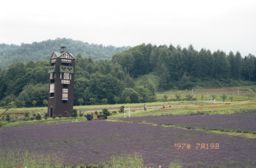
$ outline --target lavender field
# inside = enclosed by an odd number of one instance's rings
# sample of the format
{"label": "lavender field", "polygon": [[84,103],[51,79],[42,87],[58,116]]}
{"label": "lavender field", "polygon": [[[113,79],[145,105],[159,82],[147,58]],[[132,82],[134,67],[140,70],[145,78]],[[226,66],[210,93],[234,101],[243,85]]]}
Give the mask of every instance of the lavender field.
{"label": "lavender field", "polygon": [[245,131],[256,132],[256,112],[246,112],[242,113],[238,113],[222,115],[197,115],[175,116],[156,116],[158,117],[153,116],[139,117],[127,119],[123,120],[138,122],[147,122],[159,124],[173,125],[177,125],[189,127],[200,128],[211,129],[230,130]]}
{"label": "lavender field", "polygon": [[[142,155],[145,165],[152,165],[156,166],[160,165],[164,168],[168,166],[173,161],[182,163],[183,167],[212,167],[216,166],[233,167],[247,167],[251,168],[256,167],[256,140],[222,135],[209,134],[202,132],[191,130],[185,130],[177,128],[166,128],[162,127],[136,123],[115,122],[105,121],[92,121],[90,122],[72,123],[53,125],[37,125],[18,127],[4,128],[0,128],[0,153],[27,151],[31,153],[43,155],[54,154],[60,158],[67,164],[92,163],[99,163],[108,160],[112,156],[123,154],[131,154],[136,153]],[[204,144],[216,143],[220,144],[218,149],[195,148],[198,143],[206,143]],[[176,145],[181,143],[190,144],[191,148],[178,149]]]}

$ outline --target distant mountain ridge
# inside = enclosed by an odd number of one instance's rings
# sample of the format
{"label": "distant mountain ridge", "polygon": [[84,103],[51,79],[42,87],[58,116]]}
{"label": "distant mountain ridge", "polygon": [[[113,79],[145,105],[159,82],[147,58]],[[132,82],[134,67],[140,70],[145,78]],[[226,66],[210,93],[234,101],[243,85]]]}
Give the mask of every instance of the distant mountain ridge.
{"label": "distant mountain ridge", "polygon": [[127,47],[120,47],[108,46],[104,46],[100,44],[90,44],[86,42],[79,41],[66,38],[58,38],[53,40],[48,40],[40,42],[35,42],[28,44],[15,45],[11,44],[10,45],[6,44],[0,44],[0,68],[4,68],[14,63],[22,62],[25,63],[31,61],[48,60],[50,56],[53,51],[59,50],[60,46],[66,46],[71,53],[75,56],[80,54],[84,57],[89,57],[93,59],[109,59],[115,54],[123,51],[129,48]]}

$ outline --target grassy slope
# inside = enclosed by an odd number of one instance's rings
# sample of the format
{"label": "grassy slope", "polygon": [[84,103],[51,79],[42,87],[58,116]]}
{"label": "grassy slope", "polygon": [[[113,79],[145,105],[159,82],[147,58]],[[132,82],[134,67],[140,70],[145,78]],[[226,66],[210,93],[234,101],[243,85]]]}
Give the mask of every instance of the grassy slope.
{"label": "grassy slope", "polygon": [[212,88],[198,88],[191,90],[182,90],[184,91],[178,90],[171,90],[163,92],[158,93],[157,96],[157,100],[159,101],[163,100],[164,95],[168,96],[168,99],[174,99],[177,97],[174,95],[178,94],[181,95],[181,98],[185,98],[186,95],[191,94],[198,100],[208,100],[212,98],[211,96],[214,95],[216,96],[216,100],[221,100],[221,96],[224,94],[228,96],[227,100],[228,99],[232,96],[234,101],[239,101],[251,99],[255,99],[256,95],[256,85],[250,85],[248,86],[240,86],[232,87]]}
{"label": "grassy slope", "polygon": [[[189,115],[198,113],[217,114],[229,114],[237,112],[241,112],[256,109],[256,101],[252,100],[251,101],[227,102],[229,103],[217,102],[196,102],[198,101],[192,102],[181,102],[169,103],[170,107],[169,108],[161,109],[150,110],[144,111],[140,110],[140,111],[131,112],[131,116],[134,117],[145,116],[149,116],[170,115]],[[119,118],[124,116],[124,114],[118,114],[113,116],[113,118]],[[167,101],[166,104],[168,104]]]}
{"label": "grassy slope", "polygon": [[[216,99],[217,101],[221,101],[221,97],[223,94],[227,95],[227,100],[225,101],[230,101],[230,98],[232,95],[234,103],[236,101],[246,101],[250,100],[251,101],[256,100],[256,85],[252,85],[248,86],[235,87],[213,88],[209,88],[207,89],[201,88],[190,90],[182,90],[184,91],[176,90],[171,90],[163,92],[160,92],[156,94],[157,100],[157,102],[146,103],[149,106],[160,106],[167,102],[163,101],[164,94],[168,96],[168,101],[174,100],[176,94],[180,94],[182,99],[184,99],[186,95],[194,93],[193,94],[193,96],[197,98],[197,100],[202,101],[207,101],[212,102],[208,100],[211,99],[211,95],[216,95]],[[143,107],[145,103],[133,103],[131,104],[118,104],[96,105],[91,105],[75,106],[75,109],[82,111],[99,111],[104,108],[118,109],[120,106],[131,107]],[[44,112],[48,111],[46,107],[32,107],[26,108],[14,108],[9,110],[10,113],[14,112],[15,113],[27,113],[25,112],[34,113]],[[0,108],[0,115],[4,110]],[[180,102],[172,101],[172,103],[178,103]],[[187,102],[187,104],[191,104],[191,102]],[[194,104],[193,101],[192,104]]]}
{"label": "grassy slope", "polygon": [[[120,106],[125,106],[127,113],[130,106],[130,115],[133,117],[143,116],[162,115],[190,115],[196,113],[219,114],[227,114],[237,112],[241,112],[256,109],[256,84],[251,86],[235,87],[220,88],[198,89],[194,89],[193,92],[194,97],[197,97],[197,101],[170,101],[175,98],[175,94],[179,94],[183,97],[188,94],[192,94],[191,91],[180,91],[172,90],[164,92],[157,93],[157,102],[146,103],[148,110],[144,112],[143,108],[145,103],[122,104],[104,105],[95,105],[75,106],[75,109],[84,113],[89,112],[101,111],[104,107],[112,111],[119,111]],[[18,120],[15,122],[5,123],[5,126],[14,126],[26,124],[54,124],[58,123],[80,121],[84,121],[83,116],[75,120],[72,118],[59,118],[54,120],[50,120],[32,121],[23,121],[18,119],[24,117],[24,113],[30,113],[30,117],[34,113],[46,113],[47,109],[46,107],[33,107],[29,108],[14,108],[9,110],[8,113],[11,114],[11,118]],[[234,97],[232,103],[229,98],[224,102],[220,101],[223,94]],[[127,117],[128,113],[123,114],[119,113],[110,117],[111,118],[118,118]],[[168,95],[168,101],[164,103],[162,99],[164,95]],[[211,98],[210,95],[216,95],[216,101],[208,100]],[[0,114],[5,110],[0,108]],[[203,97],[200,95],[204,95],[202,100],[199,98]]]}

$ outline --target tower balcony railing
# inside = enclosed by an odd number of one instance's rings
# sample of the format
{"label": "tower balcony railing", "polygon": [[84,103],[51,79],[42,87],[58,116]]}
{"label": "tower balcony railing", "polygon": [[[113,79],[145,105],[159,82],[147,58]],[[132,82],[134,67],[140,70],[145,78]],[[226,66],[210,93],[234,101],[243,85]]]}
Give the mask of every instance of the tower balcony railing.
{"label": "tower balcony railing", "polygon": [[60,65],[60,72],[67,73],[74,73],[74,68],[71,66]]}
{"label": "tower balcony railing", "polygon": [[48,73],[52,73],[55,72],[55,66],[49,66],[48,69]]}

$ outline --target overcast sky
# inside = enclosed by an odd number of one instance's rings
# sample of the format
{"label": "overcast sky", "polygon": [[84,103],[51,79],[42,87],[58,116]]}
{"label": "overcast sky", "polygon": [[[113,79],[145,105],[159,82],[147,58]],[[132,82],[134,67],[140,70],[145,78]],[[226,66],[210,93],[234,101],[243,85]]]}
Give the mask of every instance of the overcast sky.
{"label": "overcast sky", "polygon": [[251,53],[256,55],[256,0],[2,0],[0,10],[0,43],[12,43],[16,44],[33,42],[64,37],[91,43],[119,46],[133,46],[143,43],[180,45],[185,48],[191,43],[196,49],[205,48],[213,50],[221,49],[227,52],[232,51],[239,51],[244,55]]}

